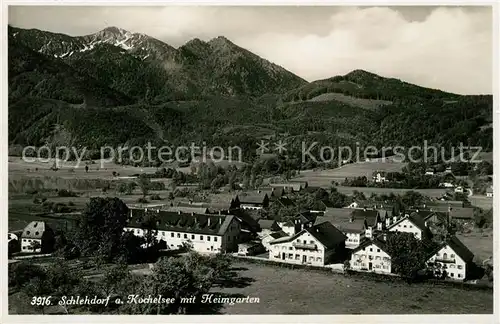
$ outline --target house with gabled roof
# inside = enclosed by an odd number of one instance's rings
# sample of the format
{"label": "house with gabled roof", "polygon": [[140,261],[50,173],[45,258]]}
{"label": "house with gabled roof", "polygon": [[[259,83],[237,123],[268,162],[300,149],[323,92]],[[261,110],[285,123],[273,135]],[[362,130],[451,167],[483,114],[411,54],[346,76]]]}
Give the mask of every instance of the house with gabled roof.
{"label": "house with gabled roof", "polygon": [[392,258],[387,249],[386,244],[383,238],[381,236],[371,239],[365,239],[359,246],[352,250],[350,262],[350,268],[355,271],[370,271],[387,274],[392,273],[391,262]]}
{"label": "house with gabled roof", "polygon": [[486,197],[492,198],[493,196],[493,189],[492,187],[488,187],[486,190]]}
{"label": "house with gabled roof", "polygon": [[125,226],[124,231],[131,231],[134,235],[144,237],[148,230],[145,225],[145,220],[152,216],[156,221],[154,232],[156,232],[156,241],[164,241],[169,249],[177,249],[189,244],[193,250],[202,253],[212,253],[237,251],[237,244],[239,243],[241,226],[236,217],[232,215],[215,215],[188,213],[166,211],[158,209],[130,209],[127,225]]}
{"label": "house with gabled roof", "polygon": [[245,209],[258,209],[267,208],[269,205],[269,198],[267,194],[267,193],[259,191],[256,192],[255,192],[239,195],[237,197],[240,204],[240,208]]}
{"label": "house with gabled roof", "polygon": [[407,216],[403,217],[389,227],[388,230],[391,232],[399,232],[412,233],[417,239],[422,240],[427,240],[432,238],[432,234],[426,224],[424,219],[417,213],[414,212]]}
{"label": "house with gabled roof", "polygon": [[467,278],[467,272],[473,262],[474,255],[455,235],[440,244],[440,246],[431,253],[427,263],[428,266],[439,270],[440,272],[445,274],[445,278],[457,280],[463,280]]}
{"label": "house with gabled roof", "polygon": [[269,260],[278,261],[289,263],[309,265],[322,266],[329,263],[341,260],[345,254],[345,237],[343,233],[328,222],[324,222],[304,229],[292,236],[283,237],[270,242]]}
{"label": "house with gabled roof", "polygon": [[53,230],[46,222],[42,221],[32,221],[25,227],[21,235],[21,252],[28,253],[32,253],[51,252],[53,248],[54,244],[54,239],[55,235]]}

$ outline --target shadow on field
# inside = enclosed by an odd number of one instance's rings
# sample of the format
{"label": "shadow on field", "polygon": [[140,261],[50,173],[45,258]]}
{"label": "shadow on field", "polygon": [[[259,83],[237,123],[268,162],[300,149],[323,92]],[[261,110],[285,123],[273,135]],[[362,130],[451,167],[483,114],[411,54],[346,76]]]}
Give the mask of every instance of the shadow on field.
{"label": "shadow on field", "polygon": [[227,276],[218,282],[218,286],[222,288],[244,288],[249,286],[254,282],[256,280],[250,277],[240,276],[239,272],[243,271],[248,270],[248,268],[242,267],[233,267],[235,268],[231,268]]}

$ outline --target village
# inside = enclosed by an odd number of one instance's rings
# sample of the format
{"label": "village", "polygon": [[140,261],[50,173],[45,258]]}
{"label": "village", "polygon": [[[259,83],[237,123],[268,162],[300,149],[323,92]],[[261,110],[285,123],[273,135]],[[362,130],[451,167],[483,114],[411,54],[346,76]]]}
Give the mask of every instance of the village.
{"label": "village", "polygon": [[[455,235],[456,227],[475,223],[474,208],[464,200],[450,200],[454,193],[462,194],[464,190],[460,185],[450,189],[447,195],[423,202],[415,201],[403,207],[393,196],[380,200],[369,199],[362,195],[345,202],[343,207],[327,198],[338,191],[333,185],[330,189],[309,186],[307,181],[292,180],[288,181],[269,183],[253,190],[241,190],[218,195],[218,200],[211,202],[201,202],[188,199],[178,199],[166,202],[128,203],[128,219],[124,230],[140,237],[153,236],[160,249],[174,251],[195,251],[202,254],[227,254],[239,259],[264,260],[268,262],[329,269],[339,272],[361,272],[395,276],[410,276],[408,269],[402,270],[397,264],[408,253],[414,253],[403,248],[395,248],[393,244],[411,244],[418,241],[426,260],[424,268],[410,270],[411,274],[424,273],[430,277],[448,281],[476,282],[478,265],[473,261],[475,254]],[[40,254],[45,250],[44,245],[54,243],[54,230],[44,220],[36,220],[29,223],[23,230],[8,234],[9,245],[14,251],[16,242],[21,255]],[[385,182],[384,172],[374,172],[372,182]],[[152,217],[156,220],[153,226],[145,220]],[[309,203],[302,203],[306,196]],[[491,259],[485,263],[493,264]]]}

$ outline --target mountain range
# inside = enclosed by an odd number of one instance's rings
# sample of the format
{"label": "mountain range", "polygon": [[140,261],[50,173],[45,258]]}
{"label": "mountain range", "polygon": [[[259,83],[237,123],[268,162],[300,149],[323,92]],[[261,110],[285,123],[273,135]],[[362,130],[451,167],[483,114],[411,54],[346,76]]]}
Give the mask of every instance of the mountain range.
{"label": "mountain range", "polygon": [[462,141],[492,148],[492,96],[464,96],[426,88],[360,70],[323,80],[308,82],[283,68],[238,46],[222,36],[206,41],[194,39],[177,48],[144,34],[134,33],[115,27],[109,27],[94,34],[76,37],[34,29],[24,29],[8,26],[9,145],[71,144],[96,148],[103,145],[142,144],[147,141],[181,143],[203,140],[210,143],[254,146],[256,139],[284,133],[291,141],[314,140],[346,144],[358,142],[380,145],[405,145],[425,139],[445,146]]}

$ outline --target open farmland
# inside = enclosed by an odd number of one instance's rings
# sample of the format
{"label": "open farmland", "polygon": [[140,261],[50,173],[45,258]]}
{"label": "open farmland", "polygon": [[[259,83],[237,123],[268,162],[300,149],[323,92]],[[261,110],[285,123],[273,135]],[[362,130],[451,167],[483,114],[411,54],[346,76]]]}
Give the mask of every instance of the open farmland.
{"label": "open farmland", "polygon": [[347,164],[335,169],[319,170],[305,170],[300,172],[300,177],[293,180],[307,181],[310,186],[329,187],[332,181],[341,182],[346,178],[365,176],[371,179],[374,171],[396,172],[400,172],[406,164],[399,162],[395,162],[391,160],[388,160],[384,162],[380,161],[360,162],[349,164]]}
{"label": "open farmland", "polygon": [[[221,292],[228,294],[235,294],[260,298],[260,304],[236,304],[232,306],[226,305],[222,312],[229,314],[403,314],[407,313],[420,314],[491,314],[493,310],[493,292],[489,290],[477,290],[465,291],[458,288],[425,284],[417,284],[411,285],[401,282],[389,282],[363,278],[355,276],[347,276],[295,269],[281,268],[249,263],[239,262],[234,265],[241,268],[240,276],[251,278],[253,282],[244,288],[224,288]],[[466,294],[468,298],[462,298]]]}

